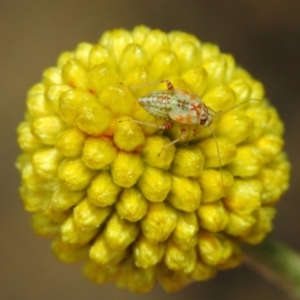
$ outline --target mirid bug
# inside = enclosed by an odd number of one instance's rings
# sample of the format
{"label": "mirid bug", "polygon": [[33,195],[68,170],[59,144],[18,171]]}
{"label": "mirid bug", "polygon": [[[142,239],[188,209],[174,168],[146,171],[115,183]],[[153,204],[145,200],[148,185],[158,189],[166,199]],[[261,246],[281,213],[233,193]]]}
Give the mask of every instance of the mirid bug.
{"label": "mirid bug", "polygon": [[[164,82],[167,84],[167,90],[160,90],[154,91],[149,94],[138,99],[138,101],[145,110],[153,116],[166,121],[164,124],[159,126],[154,124],[137,121],[133,121],[142,124],[157,127],[164,130],[171,128],[175,122],[184,125],[184,124],[193,125],[202,125],[207,128],[213,121],[213,116],[215,113],[207,106],[204,103],[196,94],[192,94],[186,91],[179,89],[175,89],[172,83],[168,80],[162,80],[157,82],[146,84],[141,86],[131,87],[131,89],[136,89],[147,86],[158,84]],[[184,139],[186,132],[185,128],[182,125],[181,130],[181,137],[173,141],[168,146]]]}
{"label": "mirid bug", "polygon": [[175,122],[182,124],[190,124],[194,125],[199,124],[205,127],[209,126],[213,120],[213,113],[211,109],[204,104],[198,96],[179,89],[175,89],[171,82],[168,80],[163,80],[157,83],[165,82],[167,85],[167,90],[158,90],[138,99],[138,102],[152,115],[158,118],[166,120],[167,122],[159,127],[162,129],[169,129],[173,124]]}
{"label": "mirid bug", "polygon": [[[196,95],[180,89],[175,89],[172,83],[168,80],[162,80],[157,82],[147,84],[139,86],[131,87],[131,89],[136,89],[165,82],[167,85],[167,90],[156,90],[145,96],[138,98],[138,101],[145,110],[153,116],[166,121],[163,125],[157,125],[134,120],[133,121],[137,123],[156,127],[165,130],[171,128],[175,122],[181,124],[181,136],[173,141],[165,147],[167,147],[184,139],[186,134],[186,130],[183,125],[185,124],[190,125],[201,125],[205,127],[209,127],[214,136],[213,130],[208,126],[213,122],[213,115],[216,114],[213,110],[206,106],[202,100]],[[217,149],[219,154],[218,144]]]}

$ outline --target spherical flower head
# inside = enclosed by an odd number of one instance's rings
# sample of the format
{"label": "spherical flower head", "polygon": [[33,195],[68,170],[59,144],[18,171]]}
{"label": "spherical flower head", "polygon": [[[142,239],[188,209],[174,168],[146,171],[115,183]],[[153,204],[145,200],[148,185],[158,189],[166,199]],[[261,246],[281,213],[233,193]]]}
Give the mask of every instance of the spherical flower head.
{"label": "spherical flower head", "polygon": [[[56,66],[45,70],[41,81],[28,91],[26,117],[18,128],[18,142],[23,152],[16,163],[23,179],[20,191],[25,210],[32,213],[32,226],[39,235],[55,237],[51,248],[62,262],[86,261],[84,274],[98,284],[114,281],[119,286],[138,293],[150,291],[158,282],[168,291],[176,291],[192,281],[202,281],[214,277],[218,271],[239,265],[242,259],[241,243],[258,244],[271,229],[275,211],[274,206],[288,186],[290,165],[282,148],[283,125],[275,109],[265,97],[263,85],[237,64],[231,54],[221,53],[217,45],[201,42],[192,35],[177,31],[168,33],[139,26],[130,31],[121,29],[105,32],[97,44],[82,43],[72,52],[65,52],[60,55]],[[159,90],[167,90],[166,83],[150,84],[161,80],[169,80],[177,90],[185,91],[189,95],[196,94],[213,113],[212,124],[208,128],[198,124],[184,124],[176,121],[169,130],[158,129],[166,121],[156,117],[139,104],[138,99]],[[182,136],[183,126],[186,134],[178,143],[169,144]]]}

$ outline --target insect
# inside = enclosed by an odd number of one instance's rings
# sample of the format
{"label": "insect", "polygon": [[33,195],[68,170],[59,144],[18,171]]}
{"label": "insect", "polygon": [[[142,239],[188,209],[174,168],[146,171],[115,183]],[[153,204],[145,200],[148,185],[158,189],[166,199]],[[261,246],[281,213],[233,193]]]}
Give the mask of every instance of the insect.
{"label": "insect", "polygon": [[[167,84],[167,90],[160,90],[154,91],[149,94],[138,99],[138,101],[145,110],[153,116],[166,121],[163,125],[157,125],[133,120],[134,122],[146,125],[157,127],[164,130],[171,128],[175,122],[181,124],[197,125],[198,124],[208,127],[213,121],[213,115],[216,113],[207,106],[201,100],[196,94],[192,94],[186,91],[174,88],[173,84],[168,80],[162,80],[160,81],[140,86],[133,87],[130,89],[135,89],[164,82]],[[181,137],[173,141],[165,147],[172,145],[185,138],[186,132],[185,128],[181,125]]]}
{"label": "insect", "polygon": [[[157,82],[147,84],[139,86],[131,87],[131,89],[136,89],[165,82],[167,85],[167,90],[160,90],[154,91],[149,94],[138,99],[138,101],[143,108],[149,113],[155,117],[166,121],[163,125],[159,125],[133,120],[133,121],[137,123],[155,127],[164,130],[171,128],[175,122],[181,124],[181,136],[164,147],[164,149],[184,139],[186,135],[186,130],[183,124],[194,125],[202,125],[209,128],[215,138],[213,130],[209,126],[213,121],[213,117],[216,112],[215,112],[207,106],[204,103],[196,94],[192,94],[184,90],[174,88],[173,84],[168,80],[162,80]],[[220,158],[218,146],[217,144],[218,155]],[[195,136],[198,133],[194,130]]]}
{"label": "insect", "polygon": [[175,89],[172,83],[168,80],[163,80],[158,83],[165,82],[167,85],[167,90],[158,90],[138,99],[138,101],[143,107],[146,110],[152,115],[158,118],[166,120],[166,123],[160,126],[161,129],[169,129],[173,124],[175,122],[182,124],[192,124],[194,125],[199,124],[205,127],[209,126],[213,120],[213,115],[212,110],[203,103],[198,96],[179,89]]}
{"label": "insect", "polygon": [[[184,139],[186,135],[186,130],[183,125],[185,124],[194,125],[201,125],[209,128],[215,140],[221,177],[221,182],[223,187],[222,166],[219,147],[214,131],[210,126],[212,123],[216,114],[220,114],[220,112],[216,112],[207,106],[205,104],[196,94],[192,94],[186,91],[179,89],[175,89],[172,83],[168,80],[163,80],[156,82],[139,86],[131,87],[131,89],[136,89],[165,82],[167,85],[167,90],[158,90],[153,92],[138,99],[138,101],[145,110],[153,116],[166,121],[163,125],[157,125],[134,120],[133,121],[140,124],[157,127],[164,130],[171,128],[175,122],[181,124],[181,137],[174,140],[164,147],[165,148]],[[226,111],[227,112],[251,100],[259,100],[257,99],[249,99],[233,107]]]}

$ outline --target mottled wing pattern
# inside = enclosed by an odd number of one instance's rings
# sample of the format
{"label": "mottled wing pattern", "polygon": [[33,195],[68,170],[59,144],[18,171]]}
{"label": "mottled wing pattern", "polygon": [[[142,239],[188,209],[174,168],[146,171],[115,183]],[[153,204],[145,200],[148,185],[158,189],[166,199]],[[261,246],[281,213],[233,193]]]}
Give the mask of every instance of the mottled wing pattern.
{"label": "mottled wing pattern", "polygon": [[172,108],[168,113],[171,119],[179,123],[190,124],[198,124],[199,120],[202,110],[203,103],[202,102],[198,97],[198,96],[187,92],[183,90],[174,90],[174,97],[175,95],[177,100],[176,102],[172,107]]}
{"label": "mottled wing pattern", "polygon": [[168,112],[169,117],[174,121],[179,123],[188,124],[198,124],[198,116],[196,111],[191,111],[183,109],[180,107],[174,107],[173,109]]}
{"label": "mottled wing pattern", "polygon": [[174,99],[173,93],[169,93],[171,92],[167,90],[158,90],[138,99],[138,102],[143,106],[145,110],[155,117],[169,121],[171,120],[168,114],[168,113],[172,108],[172,106],[174,101],[173,97]]}
{"label": "mottled wing pattern", "polygon": [[138,99],[138,102],[152,115],[158,118],[163,119],[169,121],[174,121],[179,123],[188,124],[199,124],[200,118],[207,118],[205,111],[203,111],[203,102],[199,99],[197,95],[191,94],[183,90],[172,89],[174,90],[161,90],[155,91],[143,97]]}

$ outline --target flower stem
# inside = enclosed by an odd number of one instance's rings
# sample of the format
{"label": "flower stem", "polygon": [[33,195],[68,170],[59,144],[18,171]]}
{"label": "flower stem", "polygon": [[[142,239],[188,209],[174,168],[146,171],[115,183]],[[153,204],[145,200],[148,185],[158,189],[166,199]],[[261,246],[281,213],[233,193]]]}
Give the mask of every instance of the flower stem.
{"label": "flower stem", "polygon": [[249,267],[254,270],[260,275],[273,284],[287,293],[292,300],[300,299],[300,255],[281,242],[271,238],[266,238],[264,242],[255,247],[251,246],[246,246],[246,254],[243,262]]}

